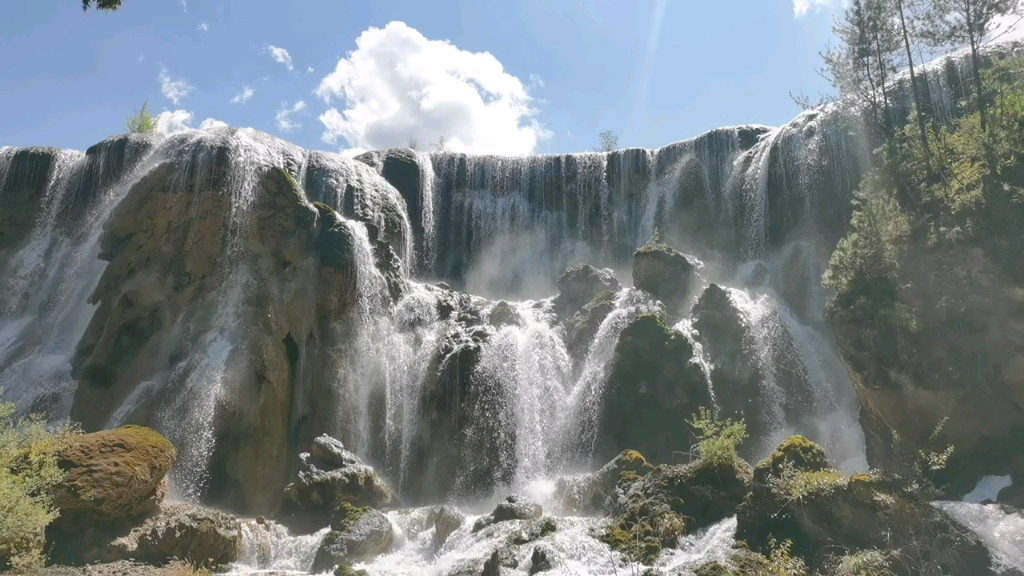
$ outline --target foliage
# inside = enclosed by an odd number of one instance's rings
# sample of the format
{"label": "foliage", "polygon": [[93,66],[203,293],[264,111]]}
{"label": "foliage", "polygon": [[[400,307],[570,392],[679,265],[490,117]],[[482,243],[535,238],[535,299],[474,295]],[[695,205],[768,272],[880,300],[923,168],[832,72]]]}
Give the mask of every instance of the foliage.
{"label": "foliage", "polygon": [[86,11],[90,9],[94,4],[98,10],[113,11],[117,10],[121,7],[123,0],[83,0],[83,10]]}
{"label": "foliage", "polygon": [[788,461],[783,465],[781,474],[771,476],[769,482],[774,493],[786,499],[787,502],[800,502],[808,499],[828,497],[846,484],[846,479],[843,474],[833,469],[827,469],[814,471],[798,470]]}
{"label": "foliage", "polygon": [[840,557],[836,563],[834,571],[835,576],[893,576],[888,559],[882,552],[875,550],[863,550]]}
{"label": "foliage", "polygon": [[798,557],[793,557],[791,541],[778,542],[773,540],[769,543],[770,549],[768,556],[761,555],[750,551],[741,551],[734,554],[726,563],[714,562],[706,564],[696,570],[696,576],[806,576],[808,572],[806,564]]}
{"label": "foliage", "polygon": [[158,127],[157,118],[150,113],[148,109],[148,101],[146,101],[139,110],[135,111],[126,121],[126,125],[129,133],[140,134],[151,134],[155,133]]}
{"label": "foliage", "polygon": [[440,153],[447,152],[448,150],[448,144],[447,139],[443,136],[439,136],[437,140],[431,145],[432,151]]}
{"label": "foliage", "polygon": [[697,447],[699,456],[702,461],[715,464],[729,464],[735,461],[737,457],[737,446],[747,438],[746,426],[744,421],[734,421],[730,419],[720,420],[707,408],[701,407],[698,413],[686,422],[694,431],[698,441]]}
{"label": "foliage", "polygon": [[943,441],[945,428],[950,418],[945,416],[934,427],[925,445],[915,450],[902,439],[897,432],[893,431],[892,447],[895,458],[891,470],[900,480],[904,490],[920,494],[924,499],[936,499],[942,495],[935,485],[937,476],[945,470],[955,451],[955,447]]}
{"label": "foliage", "polygon": [[599,152],[610,152],[616,150],[618,146],[618,136],[613,131],[609,130],[608,131],[604,131],[599,134],[599,145],[595,150]]}
{"label": "foliage", "polygon": [[0,401],[0,564],[6,560],[16,567],[23,568],[40,563],[42,531],[59,514],[52,504],[50,491],[64,476],[58,465],[58,454],[73,430],[67,427],[54,433],[47,429],[44,420],[37,416],[17,417],[14,404]]}

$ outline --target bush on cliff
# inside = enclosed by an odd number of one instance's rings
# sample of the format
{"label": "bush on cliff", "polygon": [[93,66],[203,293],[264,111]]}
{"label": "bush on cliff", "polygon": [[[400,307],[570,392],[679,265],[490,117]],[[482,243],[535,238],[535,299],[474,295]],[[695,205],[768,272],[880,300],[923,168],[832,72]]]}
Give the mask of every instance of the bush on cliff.
{"label": "bush on cliff", "polygon": [[43,529],[59,514],[52,501],[51,491],[64,475],[58,465],[58,455],[72,429],[64,428],[54,432],[47,429],[44,420],[35,416],[17,417],[14,403],[0,402],[0,570],[11,568],[25,568],[42,562],[44,545]]}

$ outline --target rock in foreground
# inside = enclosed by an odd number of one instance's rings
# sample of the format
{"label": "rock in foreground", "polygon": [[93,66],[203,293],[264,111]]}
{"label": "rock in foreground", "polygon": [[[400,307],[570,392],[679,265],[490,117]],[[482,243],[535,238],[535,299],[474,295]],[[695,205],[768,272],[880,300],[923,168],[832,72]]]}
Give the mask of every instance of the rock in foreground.
{"label": "rock in foreground", "polygon": [[331,531],[325,538],[318,551],[313,564],[313,572],[321,572],[337,567],[343,567],[367,561],[388,550],[393,542],[393,529],[387,517],[379,511],[367,508],[358,508],[344,503],[331,519]]}

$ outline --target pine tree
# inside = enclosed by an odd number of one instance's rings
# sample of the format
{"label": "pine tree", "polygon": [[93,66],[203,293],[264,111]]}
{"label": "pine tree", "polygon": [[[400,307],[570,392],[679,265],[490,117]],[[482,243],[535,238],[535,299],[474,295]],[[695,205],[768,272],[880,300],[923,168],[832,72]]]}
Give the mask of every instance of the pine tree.
{"label": "pine tree", "polygon": [[107,11],[113,11],[117,10],[121,7],[123,0],[83,0],[83,10],[89,10],[95,3],[96,9]]}
{"label": "pine tree", "polygon": [[987,133],[989,121],[986,108],[987,104],[981,74],[981,64],[980,49],[985,39],[994,30],[997,17],[1022,14],[1021,0],[929,0],[929,5],[923,19],[924,25],[920,35],[930,46],[939,48],[968,46],[970,50],[972,74],[972,78],[982,132]]}

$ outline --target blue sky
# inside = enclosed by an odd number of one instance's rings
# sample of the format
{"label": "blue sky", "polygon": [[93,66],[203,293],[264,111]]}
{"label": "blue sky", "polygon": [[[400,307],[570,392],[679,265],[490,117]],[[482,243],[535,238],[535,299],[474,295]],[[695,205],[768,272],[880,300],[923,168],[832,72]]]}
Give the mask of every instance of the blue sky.
{"label": "blue sky", "polygon": [[788,93],[816,94],[830,89],[816,72],[820,51],[829,39],[830,12],[815,6],[828,0],[511,0],[484,2],[445,0],[295,0],[286,4],[278,0],[127,0],[119,13],[82,12],[80,0],[34,0],[10,3],[0,24],[0,109],[5,110],[0,129],[0,145],[46,145],[81,149],[123,130],[125,117],[147,99],[153,112],[164,113],[164,128],[198,127],[206,119],[262,130],[309,148],[332,150],[402,145],[415,141],[423,148],[443,135],[453,149],[499,153],[568,152],[592,149],[602,129],[615,131],[622,146],[658,147],[721,126],[750,123],[780,125],[799,113]]}

